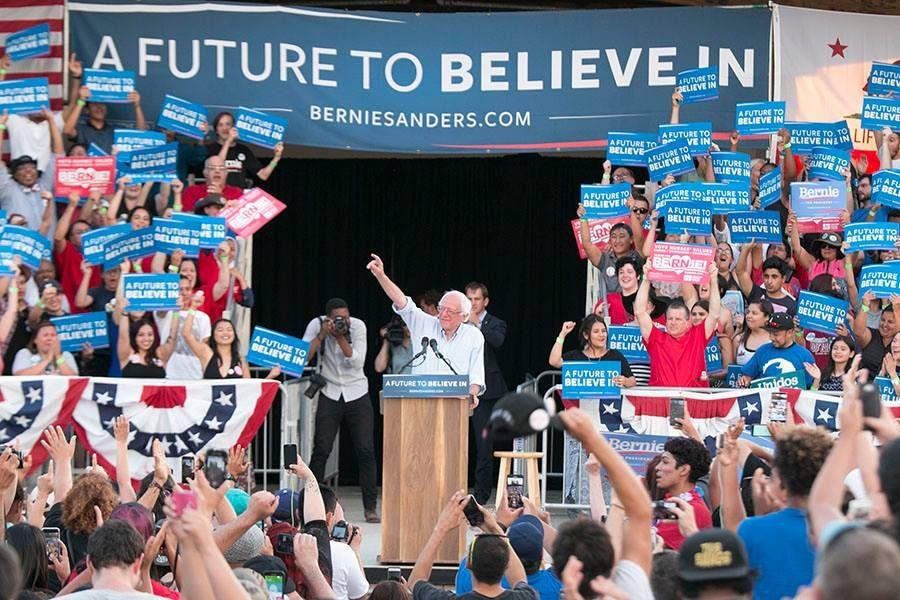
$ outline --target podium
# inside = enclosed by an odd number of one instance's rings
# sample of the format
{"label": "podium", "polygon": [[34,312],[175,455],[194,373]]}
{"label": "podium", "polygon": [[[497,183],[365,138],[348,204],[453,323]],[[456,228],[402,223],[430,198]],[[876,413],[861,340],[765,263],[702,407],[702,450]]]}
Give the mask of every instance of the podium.
{"label": "podium", "polygon": [[[460,489],[467,489],[469,404],[463,397],[468,395],[468,377],[464,375],[385,375],[383,389],[383,450],[381,563],[414,563],[427,541],[441,511],[452,494]],[[462,526],[446,537],[436,556],[436,563],[457,564],[465,551],[466,527]]]}

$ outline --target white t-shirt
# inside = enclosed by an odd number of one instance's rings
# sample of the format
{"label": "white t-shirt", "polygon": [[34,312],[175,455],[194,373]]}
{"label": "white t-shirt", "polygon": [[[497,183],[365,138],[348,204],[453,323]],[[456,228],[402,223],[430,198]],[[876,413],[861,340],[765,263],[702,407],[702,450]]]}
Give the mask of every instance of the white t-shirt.
{"label": "white t-shirt", "polygon": [[65,596],[67,599],[74,600],[150,600],[164,597],[136,591],[127,592],[110,590],[97,590],[91,589],[78,592]]}
{"label": "white t-shirt", "polygon": [[[38,170],[46,170],[51,154],[51,138],[48,124],[44,121],[37,123],[25,116],[11,114],[7,122],[7,131],[9,142],[11,159],[27,154],[38,161]],[[53,118],[61,134],[64,126],[62,112],[55,112]]]}
{"label": "white t-shirt", "polygon": [[[203,378],[203,373],[200,361],[192,351],[184,339],[182,331],[184,319],[187,315],[187,311],[180,311],[179,330],[177,334],[175,348],[166,365],[166,378],[180,380],[198,380]],[[211,323],[208,315],[197,309],[192,325],[192,334],[196,340],[202,341],[211,336]],[[158,313],[154,313],[154,317],[160,337],[161,342],[165,343],[169,336],[174,311],[165,313],[161,318]]]}
{"label": "white t-shirt", "polygon": [[620,560],[616,564],[613,570],[612,577],[612,581],[625,595],[630,600],[654,600],[654,595],[647,574],[636,563],[626,560]]}
{"label": "white t-shirt", "polygon": [[369,590],[369,584],[361,569],[355,553],[348,544],[331,540],[330,544],[332,564],[332,586],[337,600],[355,600],[366,596]]}

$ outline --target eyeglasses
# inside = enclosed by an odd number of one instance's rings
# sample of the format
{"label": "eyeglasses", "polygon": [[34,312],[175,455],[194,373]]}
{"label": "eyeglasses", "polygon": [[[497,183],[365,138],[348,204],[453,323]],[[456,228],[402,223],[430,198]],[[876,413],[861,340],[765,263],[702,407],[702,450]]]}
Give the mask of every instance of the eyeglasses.
{"label": "eyeglasses", "polygon": [[459,315],[463,313],[461,311],[452,309],[448,307],[442,305],[438,305],[437,310],[439,314],[445,312],[452,315]]}
{"label": "eyeglasses", "polygon": [[636,207],[631,209],[634,214],[640,214],[644,215],[648,214],[649,210],[650,209],[644,208],[638,208]]}
{"label": "eyeglasses", "polygon": [[629,178],[629,175],[625,174],[614,174],[613,176],[613,180],[618,181],[623,181]]}
{"label": "eyeglasses", "polygon": [[208,170],[215,171],[225,171],[227,167],[223,166],[210,166],[209,165]]}

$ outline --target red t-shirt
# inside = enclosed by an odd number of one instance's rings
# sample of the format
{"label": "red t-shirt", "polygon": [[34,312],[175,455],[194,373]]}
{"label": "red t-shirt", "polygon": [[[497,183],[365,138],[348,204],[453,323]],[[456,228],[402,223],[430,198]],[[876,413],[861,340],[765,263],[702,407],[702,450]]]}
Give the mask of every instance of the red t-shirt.
{"label": "red t-shirt", "polygon": [[[677,520],[666,520],[660,521],[656,524],[657,533],[663,540],[668,548],[679,550],[685,538],[679,529]],[[703,499],[697,493],[694,489],[687,495],[680,496],[687,501],[694,509],[695,519],[698,529],[704,529],[712,527],[712,520],[710,511]],[[665,501],[672,497],[670,494],[666,494]]]}
{"label": "red t-shirt", "polygon": [[655,327],[651,331],[649,338],[643,340],[649,354],[651,369],[650,386],[675,387],[709,387],[709,381],[700,377],[706,369],[705,358],[705,347],[715,332],[707,337],[704,322],[691,327],[686,334],[677,339]]}
{"label": "red t-shirt", "polygon": [[[206,197],[208,193],[206,184],[196,184],[187,187],[182,194],[182,212],[193,213],[196,203],[201,199]],[[222,194],[225,199],[230,200],[235,200],[241,198],[243,191],[238,187],[225,184]]]}
{"label": "red t-shirt", "polygon": [[[75,298],[82,278],[81,265],[84,259],[82,253],[71,243],[66,240],[63,252],[53,252],[57,274],[65,295],[69,302],[72,314],[82,313],[86,310],[78,308],[75,303]],[[89,287],[97,287],[101,284],[99,267],[93,267]]]}
{"label": "red t-shirt", "polygon": [[179,600],[180,594],[176,591],[170,589],[159,582],[151,579],[151,586],[153,595],[174,600]]}
{"label": "red t-shirt", "polygon": [[806,347],[813,355],[816,364],[822,371],[828,366],[831,343],[835,336],[830,334],[804,329],[804,339]]}

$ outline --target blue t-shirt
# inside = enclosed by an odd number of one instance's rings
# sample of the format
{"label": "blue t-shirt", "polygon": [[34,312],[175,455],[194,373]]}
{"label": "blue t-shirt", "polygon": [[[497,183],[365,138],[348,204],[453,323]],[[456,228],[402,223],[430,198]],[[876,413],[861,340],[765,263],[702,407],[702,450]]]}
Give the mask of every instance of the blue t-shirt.
{"label": "blue t-shirt", "polygon": [[770,343],[763,344],[754,355],[741,369],[741,374],[755,379],[763,377],[775,377],[787,373],[798,371],[805,377],[804,363],[816,363],[813,355],[804,347],[795,342],[786,348],[777,348]]}
{"label": "blue t-shirt", "polygon": [[764,516],[748,518],[739,525],[737,533],[744,543],[748,554],[750,566],[759,573],[754,586],[754,600],[779,600],[783,597],[793,597],[800,586],[808,585],[813,581],[815,570],[815,549],[810,543],[806,516],[804,512],[795,508],[788,508]]}
{"label": "blue t-shirt", "polygon": [[[870,210],[869,208],[859,208],[852,213],[851,218],[851,223],[860,223],[866,221]],[[888,222],[889,207],[881,206],[878,210],[873,220],[876,222]]]}
{"label": "blue t-shirt", "polygon": [[[527,576],[528,585],[535,589],[538,593],[541,600],[559,600],[562,588],[561,583],[551,570],[546,570],[542,569],[531,575]],[[456,586],[455,591],[458,597],[472,591],[472,580],[471,571],[466,567],[467,557],[463,557],[460,563],[455,582]],[[501,586],[505,589],[511,589],[504,575],[501,581]]]}

